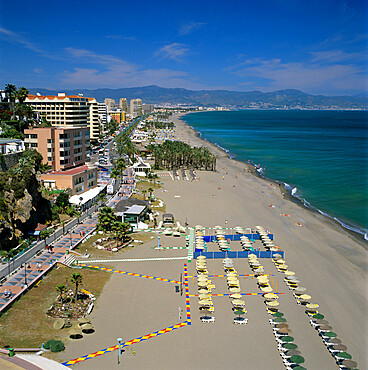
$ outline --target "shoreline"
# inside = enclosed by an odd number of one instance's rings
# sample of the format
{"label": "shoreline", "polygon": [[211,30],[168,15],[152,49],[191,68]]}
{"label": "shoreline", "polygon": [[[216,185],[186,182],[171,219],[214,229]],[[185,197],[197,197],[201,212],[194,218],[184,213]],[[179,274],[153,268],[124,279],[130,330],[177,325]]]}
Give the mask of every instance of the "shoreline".
{"label": "shoreline", "polygon": [[365,232],[359,228],[363,228],[363,226],[359,226],[350,221],[342,221],[336,216],[331,215],[324,211],[315,207],[305,199],[293,195],[292,192],[294,188],[290,185],[280,180],[267,177],[257,170],[257,166],[251,163],[246,162],[237,159],[235,154],[231,153],[228,149],[222,147],[218,144],[203,137],[201,132],[188,124],[181,119],[184,115],[195,113],[202,113],[202,111],[191,112],[180,114],[173,116],[190,129],[197,138],[207,143],[211,148],[216,149],[224,153],[228,159],[244,165],[249,169],[252,175],[268,182],[273,182],[279,185],[281,193],[285,198],[301,207],[314,215],[322,216],[326,222],[339,229],[345,232],[359,242],[363,242],[362,247],[368,250],[368,232],[364,233]]}
{"label": "shoreline", "polygon": [[[116,337],[131,340],[145,336],[176,324],[186,318],[185,314],[178,317],[178,308],[190,307],[190,325],[166,334],[134,345],[136,356],[126,346],[123,358],[125,369],[159,368],[164,370],[213,369],[229,367],[229,357],[234,370],[257,364],[259,369],[284,369],[270,326],[262,297],[252,294],[246,297],[248,323],[246,328],[234,325],[230,300],[222,295],[228,292],[227,280],[220,276],[223,268],[221,259],[208,259],[208,270],[216,289],[214,299],[216,323],[203,325],[197,299],[196,266],[194,260],[187,264],[188,250],[182,248],[185,244],[184,235],[177,237],[151,233],[143,236],[146,242],[106,258],[102,265],[129,273],[111,275],[90,317],[97,333],[68,346],[59,357],[65,361],[89,354],[116,343]],[[172,213],[176,221],[183,225],[187,220],[190,226],[199,224],[209,227],[220,225],[226,227],[262,225],[275,235],[274,241],[285,253],[287,263],[318,306],[361,369],[365,368],[368,361],[366,349],[368,328],[366,317],[367,297],[366,292],[368,253],[346,233],[326,222],[324,218],[312,214],[287,199],[275,182],[271,185],[267,180],[250,174],[251,168],[228,158],[225,152],[198,137],[184,122],[176,119],[175,137],[191,145],[207,147],[218,156],[217,171],[196,171],[197,181],[174,180],[166,170],[160,172],[162,188],[155,190],[155,196],[165,203],[165,213]],[[279,274],[271,260],[263,259],[264,271],[272,275],[274,289],[281,294],[279,298],[280,307],[292,329],[292,335],[306,361],[307,369],[331,369],[336,367],[336,363],[309,322],[302,305],[297,305],[285,282],[283,274]],[[257,279],[251,278],[248,260],[239,258],[234,260],[237,271],[245,276],[239,279],[243,293],[258,293]],[[76,366],[81,369],[118,368],[115,354],[99,356]],[[184,266],[187,270],[190,278],[188,282],[189,297],[181,296],[173,284],[148,277],[154,277],[179,281]],[[242,250],[240,242],[232,242],[232,251]],[[217,251],[217,244],[208,243],[209,251]],[[206,343],[205,356],[200,349]],[[263,247],[257,240],[254,248]],[[305,227],[296,227],[298,220]],[[157,249],[159,237],[162,248]]]}

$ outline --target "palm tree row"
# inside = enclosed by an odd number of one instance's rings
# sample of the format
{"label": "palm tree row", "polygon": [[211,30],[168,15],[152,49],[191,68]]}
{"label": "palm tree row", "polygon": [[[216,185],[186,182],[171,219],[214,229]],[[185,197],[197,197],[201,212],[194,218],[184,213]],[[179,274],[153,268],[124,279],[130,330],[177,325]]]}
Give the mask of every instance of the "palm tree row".
{"label": "palm tree row", "polygon": [[146,148],[152,151],[155,159],[155,168],[178,169],[178,168],[199,169],[214,171],[216,170],[216,156],[212,154],[208,148],[204,147],[197,148],[197,147],[192,148],[188,144],[178,141],[170,141],[168,140],[160,145],[150,145]]}
{"label": "palm tree row", "polygon": [[117,146],[117,151],[119,155],[120,156],[125,153],[132,160],[136,151],[135,147],[130,138],[126,133],[119,135],[116,140]]}

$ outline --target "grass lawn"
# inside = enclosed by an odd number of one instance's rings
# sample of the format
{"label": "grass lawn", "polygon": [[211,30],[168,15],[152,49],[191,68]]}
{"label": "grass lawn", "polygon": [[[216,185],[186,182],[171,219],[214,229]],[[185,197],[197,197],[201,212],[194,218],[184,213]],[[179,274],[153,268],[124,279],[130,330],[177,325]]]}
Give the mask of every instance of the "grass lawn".
{"label": "grass lawn", "polygon": [[[47,316],[46,312],[56,299],[58,294],[55,289],[58,284],[66,284],[66,280],[69,287],[73,289],[76,287],[70,282],[70,275],[75,272],[80,272],[83,277],[82,287],[93,294],[98,298],[105,284],[109,279],[111,275],[110,273],[86,269],[78,270],[62,266],[52,270],[41,282],[38,287],[34,287],[13,304],[13,306],[0,317],[0,347],[7,345],[17,348],[37,348],[50,339],[57,339],[61,340],[67,345],[70,328],[59,330],[53,328],[54,319]],[[73,326],[77,325],[77,320],[72,321]],[[55,358],[53,353],[50,357]]]}
{"label": "grass lawn", "polygon": [[[94,246],[93,247],[93,243],[98,239],[104,238],[108,234],[96,234],[90,238],[84,243],[79,244],[75,251],[79,253],[83,254],[87,251],[90,255],[89,259],[98,259],[123,258],[123,254],[127,251],[134,247],[127,246],[117,252],[113,252],[105,250],[101,250]],[[149,241],[152,234],[140,232],[141,233],[133,233],[127,235],[133,240],[128,244],[132,244],[135,247],[139,247],[141,244],[132,241],[135,240],[140,240],[144,242]],[[83,261],[83,258],[77,258],[78,260]]]}

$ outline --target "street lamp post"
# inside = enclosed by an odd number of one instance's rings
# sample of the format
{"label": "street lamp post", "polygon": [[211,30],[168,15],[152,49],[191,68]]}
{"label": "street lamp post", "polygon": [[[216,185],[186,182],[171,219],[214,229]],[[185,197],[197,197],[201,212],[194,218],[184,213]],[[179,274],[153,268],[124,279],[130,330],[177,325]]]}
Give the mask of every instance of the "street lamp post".
{"label": "street lamp post", "polygon": [[25,281],[25,286],[27,286],[27,280],[26,276],[27,272],[26,270],[27,266],[26,262],[24,265],[25,269],[24,271],[25,275],[24,277]]}
{"label": "street lamp post", "polygon": [[83,197],[80,197],[79,200],[80,201],[79,204],[79,210],[80,214],[78,214],[78,225],[79,223],[79,218],[82,212],[81,209],[81,204],[83,200]]}

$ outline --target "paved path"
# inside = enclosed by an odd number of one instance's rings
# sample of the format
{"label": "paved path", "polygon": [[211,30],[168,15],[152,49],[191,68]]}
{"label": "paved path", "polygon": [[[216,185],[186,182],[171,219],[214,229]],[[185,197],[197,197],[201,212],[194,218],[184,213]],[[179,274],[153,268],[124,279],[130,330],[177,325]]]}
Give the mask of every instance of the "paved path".
{"label": "paved path", "polygon": [[[65,258],[68,249],[73,248],[96,228],[98,215],[95,213],[89,218],[85,219],[83,224],[79,224],[72,232],[63,236],[52,244],[53,250],[52,252],[45,250],[38,256],[31,261],[27,262],[24,267],[7,279],[0,288],[0,312],[7,308],[10,305],[31,286],[34,284],[54,266],[58,262],[63,262]],[[4,291],[11,292],[11,297],[7,298]],[[81,234],[84,230],[84,236]]]}

